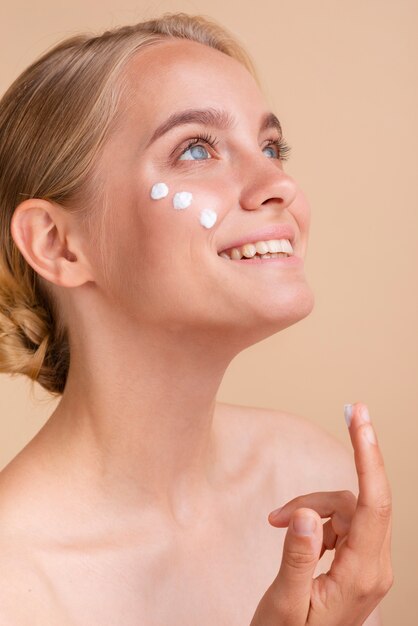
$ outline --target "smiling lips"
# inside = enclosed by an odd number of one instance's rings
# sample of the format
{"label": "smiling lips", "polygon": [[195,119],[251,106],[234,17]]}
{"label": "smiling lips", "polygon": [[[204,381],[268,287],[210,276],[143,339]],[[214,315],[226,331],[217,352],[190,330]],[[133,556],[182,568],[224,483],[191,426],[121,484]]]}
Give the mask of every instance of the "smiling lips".
{"label": "smiling lips", "polygon": [[288,239],[280,239],[276,240],[258,241],[254,243],[246,243],[239,247],[234,247],[224,250],[218,254],[222,257],[233,260],[239,260],[243,257],[249,259],[254,257],[265,258],[276,258],[281,256],[285,257],[293,255],[293,247]]}
{"label": "smiling lips", "polygon": [[218,251],[218,255],[233,260],[239,260],[242,258],[252,258],[256,256],[263,258],[269,258],[279,256],[289,256],[294,254],[293,245],[295,241],[295,233],[293,227],[288,224],[273,224],[260,229],[238,239],[226,246],[224,246]]}

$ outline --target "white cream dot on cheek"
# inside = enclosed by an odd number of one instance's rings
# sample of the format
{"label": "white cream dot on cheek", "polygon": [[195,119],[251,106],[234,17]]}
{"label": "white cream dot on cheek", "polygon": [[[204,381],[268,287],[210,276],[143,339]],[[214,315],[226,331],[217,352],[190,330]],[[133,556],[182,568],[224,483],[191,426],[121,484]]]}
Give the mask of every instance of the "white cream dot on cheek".
{"label": "white cream dot on cheek", "polygon": [[191,205],[192,199],[192,193],[186,191],[182,191],[175,194],[173,198],[173,207],[176,209],[184,209]]}
{"label": "white cream dot on cheek", "polygon": [[166,197],[168,194],[168,187],[165,183],[161,182],[163,183],[156,183],[152,186],[150,194],[152,199],[160,199]]}
{"label": "white cream dot on cheek", "polygon": [[200,223],[206,228],[211,228],[215,223],[217,219],[217,213],[211,209],[203,209],[200,213]]}

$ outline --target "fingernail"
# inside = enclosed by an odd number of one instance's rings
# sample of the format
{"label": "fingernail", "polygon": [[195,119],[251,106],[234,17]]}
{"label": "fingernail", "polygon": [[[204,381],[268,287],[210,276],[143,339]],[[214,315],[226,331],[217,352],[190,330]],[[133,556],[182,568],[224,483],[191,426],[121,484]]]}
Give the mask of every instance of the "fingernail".
{"label": "fingernail", "polygon": [[284,507],[280,507],[270,512],[268,517],[271,519],[273,519],[279,516],[279,514],[283,508]]}
{"label": "fingernail", "polygon": [[363,406],[361,410],[361,416],[363,421],[366,422],[370,422],[370,416],[367,407]]}
{"label": "fingernail", "polygon": [[352,416],[353,409],[353,405],[351,404],[345,404],[344,407],[344,416],[348,427],[350,427]]}
{"label": "fingernail", "polygon": [[363,432],[366,439],[367,439],[369,443],[376,444],[377,442],[374,430],[371,424],[365,427]]}
{"label": "fingernail", "polygon": [[316,519],[309,515],[305,516],[297,516],[293,518],[293,529],[295,533],[299,535],[306,536],[313,534],[316,527]]}

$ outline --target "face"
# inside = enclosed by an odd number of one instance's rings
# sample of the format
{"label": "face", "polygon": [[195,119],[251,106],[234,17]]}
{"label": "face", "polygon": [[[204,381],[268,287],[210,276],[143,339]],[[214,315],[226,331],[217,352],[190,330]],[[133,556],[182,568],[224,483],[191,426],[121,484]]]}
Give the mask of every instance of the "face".
{"label": "face", "polygon": [[[130,63],[128,70],[130,90],[122,101],[123,113],[120,126],[108,142],[99,165],[106,187],[109,205],[106,227],[106,249],[110,254],[108,294],[112,302],[140,324],[154,324],[166,329],[216,331],[239,337],[249,344],[290,325],[309,314],[313,306],[313,295],[303,273],[309,226],[309,207],[303,193],[286,171],[276,144],[281,135],[273,123],[261,130],[262,121],[270,111],[253,77],[239,62],[216,50],[192,41],[171,40],[140,52]],[[232,260],[218,253],[236,246],[241,241],[254,242],[291,238],[294,258],[267,258],[255,261]],[[232,123],[219,127],[216,119],[207,125],[201,120],[174,126],[152,139],[156,131],[171,115],[188,109],[208,109],[226,112]],[[271,232],[259,235],[257,230],[288,226],[289,234]]]}

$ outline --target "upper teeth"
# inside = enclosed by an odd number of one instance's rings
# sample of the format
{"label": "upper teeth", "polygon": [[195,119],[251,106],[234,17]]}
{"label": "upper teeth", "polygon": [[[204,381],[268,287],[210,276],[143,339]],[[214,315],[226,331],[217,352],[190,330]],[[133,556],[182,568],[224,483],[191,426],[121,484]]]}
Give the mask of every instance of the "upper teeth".
{"label": "upper teeth", "polygon": [[273,253],[282,253],[293,254],[293,247],[288,239],[277,240],[260,241],[253,243],[247,243],[240,247],[224,250],[218,254],[223,257],[234,260],[240,260],[242,257],[251,258],[257,254],[262,255]]}

